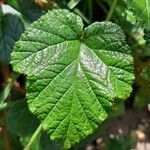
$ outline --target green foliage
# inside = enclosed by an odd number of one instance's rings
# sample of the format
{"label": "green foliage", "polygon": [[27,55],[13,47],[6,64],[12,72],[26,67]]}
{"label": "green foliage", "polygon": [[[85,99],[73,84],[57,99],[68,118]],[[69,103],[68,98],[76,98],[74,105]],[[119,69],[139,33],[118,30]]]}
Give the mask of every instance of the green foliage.
{"label": "green foliage", "polygon": [[[2,4],[0,8],[0,31],[0,62],[5,64],[9,64],[10,60],[10,54],[12,51],[15,43],[19,38],[25,27],[29,25],[31,21],[33,21],[40,17],[46,11],[43,11],[40,7],[35,5],[35,4],[36,3],[31,0],[27,1],[21,0],[8,0],[7,2],[9,5]],[[25,3],[26,5],[23,4]]]}
{"label": "green foliage", "polygon": [[[118,24],[122,26],[122,27],[125,31],[130,32],[126,30],[128,30],[135,27],[140,24],[142,27],[148,30],[150,30],[150,1],[148,0],[118,0],[117,3],[113,16],[114,21],[118,23]],[[112,6],[113,0],[106,0],[110,7]]]}
{"label": "green foliage", "polygon": [[22,100],[23,101],[19,101],[14,103],[13,104],[10,108],[8,112],[7,120],[7,124],[8,128],[12,134],[19,135],[21,139],[20,139],[24,146],[25,145],[26,145],[28,141],[38,126],[39,123],[37,119],[29,112],[28,107],[26,101]]}
{"label": "green foliage", "polygon": [[[144,0],[60,0],[9,0],[5,1],[1,0],[0,5],[0,149],[31,150],[57,150],[68,149],[76,144],[75,149],[77,148],[79,141],[83,148],[85,144],[90,143],[98,137],[105,134],[107,120],[113,117],[119,116],[126,112],[126,107],[132,107],[142,108],[150,104],[150,19],[150,0]],[[133,149],[133,142],[129,136],[119,138],[109,139],[105,144],[105,150],[124,150]],[[132,83],[134,78],[133,71],[134,70],[136,79],[134,83],[134,90],[132,91]],[[127,106],[122,99],[128,98]],[[86,24],[93,23],[87,27],[84,27],[84,23]],[[93,22],[98,20],[107,20],[102,22]],[[131,54],[132,52],[134,59],[134,66]],[[68,8],[71,12],[67,10],[59,8]],[[109,22],[108,19],[116,23],[116,24]],[[48,9],[52,10],[45,14]],[[26,101],[17,99],[28,99]],[[14,47],[14,51],[11,55],[11,53]],[[133,95],[130,96],[131,90]],[[7,127],[10,132],[7,132]],[[18,74],[23,73],[23,75]]]}
{"label": "green foliage", "polygon": [[81,18],[66,10],[54,10],[49,12],[31,25],[21,37],[19,41],[16,43],[14,51],[12,54],[12,63],[15,71],[27,74],[27,98],[31,112],[37,116],[41,120],[41,124],[44,130],[46,130],[52,140],[63,142],[65,148],[69,148],[76,143],[80,142],[84,138],[93,133],[96,128],[109,116],[109,112],[114,104],[114,98],[119,98],[123,99],[128,97],[132,89],[131,85],[134,78],[133,73],[133,60],[130,54],[130,49],[125,42],[125,37],[121,29],[115,24],[108,22],[94,23],[83,30],[83,24]]}
{"label": "green foliage", "polygon": [[[117,3],[114,11],[112,16],[112,20],[117,24],[122,27],[122,28],[124,32],[124,33],[131,34],[129,33],[133,31],[131,30],[134,30],[135,27],[136,29],[138,25],[139,27],[139,22],[138,24],[137,19],[133,12],[131,10],[127,9],[127,0],[117,0]],[[109,5],[111,7],[113,3],[113,0],[105,0]]]}
{"label": "green foliage", "polygon": [[[118,0],[116,6],[115,10],[114,11],[113,16],[112,16],[115,21],[118,22],[120,23],[118,24],[122,24],[125,23],[126,17],[126,12],[125,11],[127,7],[127,3],[126,0],[120,0],[122,1]],[[113,3],[113,0],[105,0],[109,5],[111,7]]]}
{"label": "green foliage", "polygon": [[136,23],[136,18],[134,14],[132,14],[134,13],[128,10],[126,12],[127,16],[126,14],[126,20],[130,22],[131,24],[135,25]]}
{"label": "green foliage", "polygon": [[19,38],[21,33],[24,31],[24,27],[23,24],[18,16],[8,13],[4,14],[3,14],[0,19],[0,46],[1,44],[0,49],[0,61],[4,63],[8,64],[10,60],[10,54],[12,51],[13,47],[15,43]]}
{"label": "green foliage", "polygon": [[31,21],[33,21],[39,18],[44,12],[40,7],[36,5],[34,0],[7,0],[7,3],[18,11],[27,19]]}
{"label": "green foliage", "polygon": [[80,0],[70,0],[68,4],[68,6],[71,10],[72,9],[78,4],[82,1]]}
{"label": "green foliage", "polygon": [[132,10],[137,17],[144,26],[146,29],[150,30],[150,1],[148,0],[127,0],[128,4],[128,8]]}
{"label": "green foliage", "polygon": [[[28,107],[26,101],[22,100],[21,101],[15,102],[10,108],[8,112],[7,121],[7,126],[10,132],[14,134],[19,136],[22,144],[24,147],[28,142],[29,140],[32,136],[37,128],[39,124],[39,122],[35,117],[34,115],[29,112]],[[30,149],[33,150],[58,150],[58,146],[51,142],[50,141],[47,136],[48,135],[44,134],[41,132],[33,143]]]}

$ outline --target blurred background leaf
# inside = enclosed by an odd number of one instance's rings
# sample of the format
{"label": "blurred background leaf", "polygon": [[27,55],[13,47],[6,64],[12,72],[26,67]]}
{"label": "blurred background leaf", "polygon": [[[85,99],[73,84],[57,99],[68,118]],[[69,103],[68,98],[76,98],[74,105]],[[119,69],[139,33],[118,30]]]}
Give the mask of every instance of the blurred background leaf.
{"label": "blurred background leaf", "polygon": [[[33,116],[28,109],[28,106],[25,100],[20,100],[18,101],[13,103],[10,107],[9,112],[8,110],[7,121],[7,126],[9,130],[12,134],[17,135],[20,137],[20,141],[23,147],[28,144],[28,143],[34,132],[35,132],[39,125],[39,122],[36,117]],[[31,146],[31,150],[58,150],[59,148],[60,147],[50,141],[48,136],[45,133],[41,132],[37,137],[35,141],[33,142]]]}
{"label": "blurred background leaf", "polygon": [[24,26],[21,20],[18,16],[8,13],[4,14],[3,14],[0,19],[0,46],[1,44],[0,49],[0,62],[7,64],[9,64],[10,60],[10,53],[12,52],[13,48],[13,47],[15,43],[19,38],[21,34],[24,30]]}
{"label": "blurred background leaf", "polygon": [[36,1],[30,0],[7,0],[7,4],[11,6],[19,12],[27,19],[31,21],[31,22],[38,19],[41,15],[45,13],[45,11],[39,6],[34,2]]}
{"label": "blurred background leaf", "polygon": [[10,107],[10,108],[8,112],[7,119],[7,126],[9,130],[11,133],[19,136],[22,144],[25,145],[26,145],[32,135],[38,126],[39,125],[39,121],[29,112],[27,104],[25,100],[19,100],[21,101],[14,102]]}

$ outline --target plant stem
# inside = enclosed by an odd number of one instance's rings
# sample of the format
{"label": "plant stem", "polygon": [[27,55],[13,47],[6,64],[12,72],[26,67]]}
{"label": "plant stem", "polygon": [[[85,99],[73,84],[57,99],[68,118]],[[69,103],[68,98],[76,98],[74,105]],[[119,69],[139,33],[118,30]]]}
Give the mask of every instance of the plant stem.
{"label": "plant stem", "polygon": [[74,9],[72,8],[76,7],[76,5],[77,5],[82,1],[80,0],[70,0],[68,4],[67,4],[70,9]]}
{"label": "plant stem", "polygon": [[34,133],[30,139],[28,143],[24,149],[25,150],[30,150],[30,148],[32,144],[39,134],[41,132],[42,128],[42,124],[41,123]]}
{"label": "plant stem", "polygon": [[112,5],[109,11],[107,16],[106,21],[109,21],[111,18],[115,9],[116,5],[118,0],[114,0]]}
{"label": "plant stem", "polygon": [[86,17],[78,8],[74,8],[74,12],[80,16],[88,25],[89,23],[89,21]]}
{"label": "plant stem", "polygon": [[92,22],[93,16],[93,4],[92,0],[88,0],[88,6],[89,18],[90,24]]}
{"label": "plant stem", "polygon": [[100,0],[96,0],[98,4],[103,10],[106,14],[108,12],[104,5],[102,4]]}

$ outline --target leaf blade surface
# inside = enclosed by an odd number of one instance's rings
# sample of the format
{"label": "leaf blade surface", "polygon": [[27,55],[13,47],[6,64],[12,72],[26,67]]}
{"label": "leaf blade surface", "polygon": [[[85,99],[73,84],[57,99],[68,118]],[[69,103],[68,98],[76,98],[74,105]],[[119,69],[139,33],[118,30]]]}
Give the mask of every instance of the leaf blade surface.
{"label": "leaf blade surface", "polygon": [[133,60],[130,54],[130,49],[125,43],[125,38],[123,33],[117,25],[109,22],[95,23],[88,27],[83,32],[83,24],[81,19],[74,14],[66,10],[54,10],[49,12],[39,20],[33,23],[17,42],[13,53],[12,54],[12,63],[15,71],[21,72],[27,74],[27,96],[30,110],[41,119],[44,128],[49,134],[51,139],[64,142],[64,148],[69,148],[94,132],[98,127],[108,116],[113,104],[114,98],[127,98],[132,89],[131,84],[134,77],[132,73],[133,69]]}

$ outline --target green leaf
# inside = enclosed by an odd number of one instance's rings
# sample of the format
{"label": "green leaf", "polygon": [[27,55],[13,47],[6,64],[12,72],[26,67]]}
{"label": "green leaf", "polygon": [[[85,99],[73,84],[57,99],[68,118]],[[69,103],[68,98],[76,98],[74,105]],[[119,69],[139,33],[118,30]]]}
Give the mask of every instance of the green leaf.
{"label": "green leaf", "polygon": [[42,15],[43,11],[40,7],[36,5],[34,0],[7,0],[7,3],[18,11],[22,14],[28,19],[31,21],[37,20],[41,15]]}
{"label": "green leaf", "polygon": [[80,0],[70,0],[67,5],[70,9],[74,9],[73,8],[77,6],[75,5],[77,5],[82,1]]}
{"label": "green leaf", "polygon": [[[35,117],[35,116],[30,113],[26,102],[26,101],[21,100],[23,101],[18,101],[16,102],[12,105],[11,106],[8,112],[7,119],[7,126],[10,132],[16,135],[18,135],[20,136],[20,140],[23,146],[28,145],[26,144],[30,141],[29,140],[34,133],[37,128],[39,124],[39,122]],[[41,133],[36,137],[35,141],[32,144],[30,148],[32,150],[58,150],[58,146],[47,139],[48,138],[46,134],[45,133]]]}
{"label": "green leaf", "polygon": [[13,47],[15,43],[19,38],[21,33],[24,31],[24,27],[19,17],[11,14],[6,14],[2,16],[0,20],[0,46],[1,44],[0,49],[0,61],[4,63],[8,64],[10,60],[10,53],[12,52],[13,48]]}
{"label": "green leaf", "polygon": [[29,111],[28,108],[26,101],[17,101],[11,106],[8,112],[7,119],[7,126],[11,133],[16,134],[14,135],[19,135],[22,143],[24,145],[26,145],[32,135],[38,126],[39,122]]}
{"label": "green leaf", "polygon": [[3,4],[1,6],[3,15],[6,14],[10,14],[14,15],[19,18],[20,18],[21,21],[25,27],[29,25],[30,23],[31,25],[31,21],[30,21],[26,18],[18,11],[9,5]]}
{"label": "green leaf", "polygon": [[110,22],[96,22],[83,30],[83,24],[81,19],[74,14],[66,10],[54,10],[49,12],[31,25],[21,37],[20,40],[16,43],[14,51],[12,54],[12,63],[15,71],[27,74],[27,98],[31,112],[39,117],[44,130],[46,130],[52,140],[63,142],[65,148],[69,148],[76,143],[80,142],[84,138],[93,133],[108,116],[113,104],[113,98],[126,98],[129,96],[132,89],[131,85],[134,78],[133,73],[133,59],[130,54],[130,50],[125,41],[125,37],[121,29],[117,25]]}
{"label": "green leaf", "polygon": [[135,14],[140,20],[145,27],[149,30],[150,30],[150,1],[148,0],[128,0],[128,8],[132,10],[133,10],[133,11]]}
{"label": "green leaf", "polygon": [[[124,32],[126,33],[130,33],[133,27],[132,25],[135,23],[136,19],[137,18],[133,18],[136,17],[131,14],[132,12],[128,10],[126,10],[127,8],[127,0],[118,0],[114,11],[113,14],[112,18],[115,22],[116,23],[120,26],[121,26]],[[111,8],[112,5],[114,0],[105,0],[106,4],[107,2],[110,8]]]}

